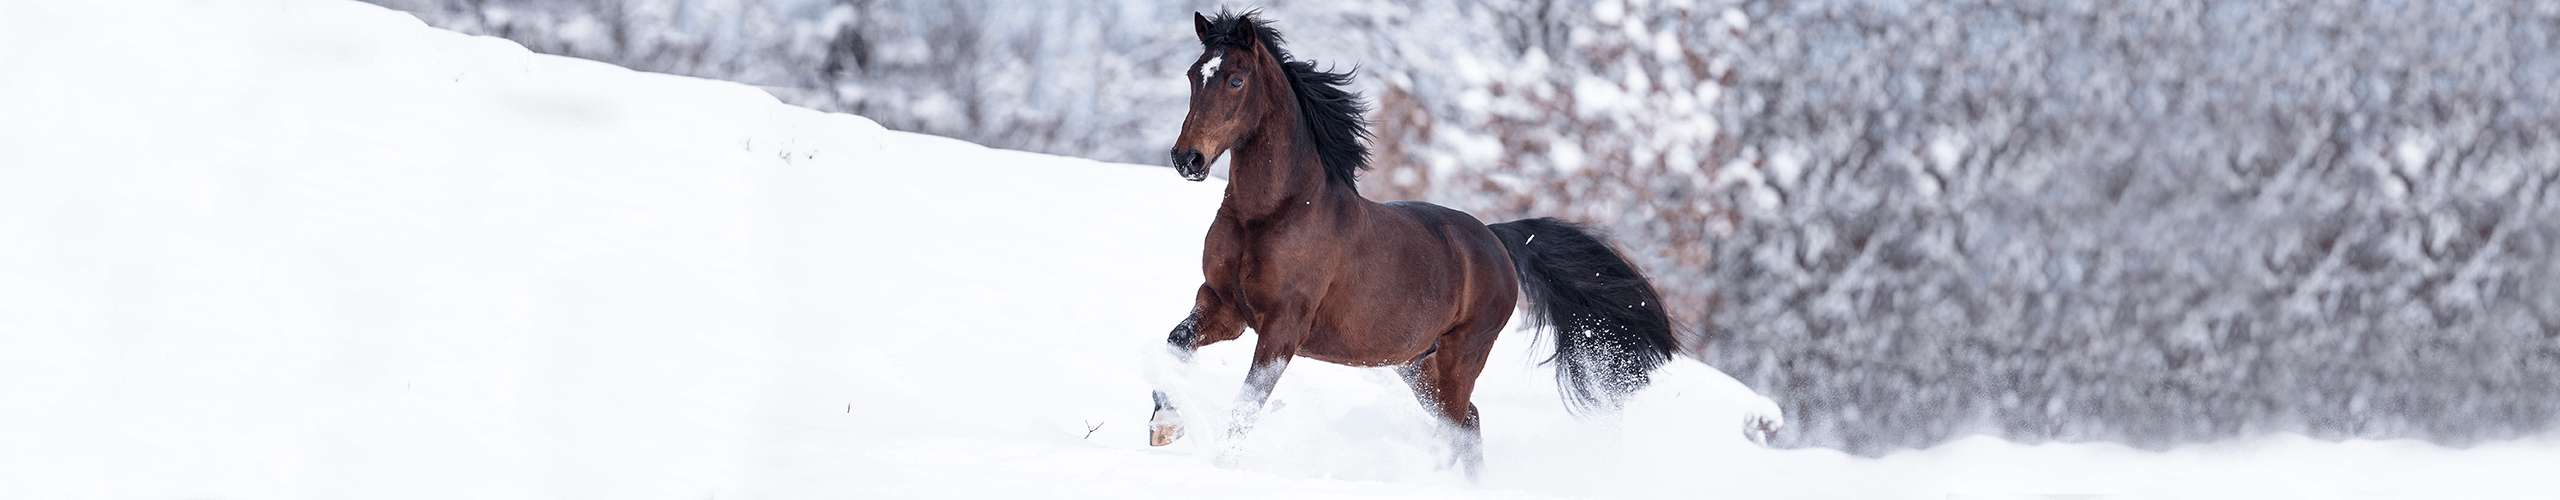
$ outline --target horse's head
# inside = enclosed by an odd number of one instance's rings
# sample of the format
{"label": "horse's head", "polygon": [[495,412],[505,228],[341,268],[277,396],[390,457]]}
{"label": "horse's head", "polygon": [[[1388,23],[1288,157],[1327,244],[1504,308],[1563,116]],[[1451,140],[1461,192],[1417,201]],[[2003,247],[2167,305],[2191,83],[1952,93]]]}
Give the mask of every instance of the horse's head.
{"label": "horse's head", "polygon": [[[1171,164],[1186,180],[1201,181],[1207,177],[1210,164],[1252,135],[1270,114],[1291,96],[1283,73],[1261,38],[1248,32],[1250,19],[1216,23],[1195,12],[1195,30],[1205,49],[1188,73],[1191,90],[1189,109],[1171,153]],[[1222,14],[1221,21],[1230,19]]]}

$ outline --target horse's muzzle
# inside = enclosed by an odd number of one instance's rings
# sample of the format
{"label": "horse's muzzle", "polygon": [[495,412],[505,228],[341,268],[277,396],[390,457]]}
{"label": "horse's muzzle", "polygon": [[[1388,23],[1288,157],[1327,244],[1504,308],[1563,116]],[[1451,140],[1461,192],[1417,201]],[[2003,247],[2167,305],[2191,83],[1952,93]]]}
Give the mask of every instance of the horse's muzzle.
{"label": "horse's muzzle", "polygon": [[1195,181],[1201,181],[1206,179],[1208,172],[1208,166],[1202,154],[1197,149],[1177,148],[1171,152],[1171,163],[1179,175],[1188,180]]}

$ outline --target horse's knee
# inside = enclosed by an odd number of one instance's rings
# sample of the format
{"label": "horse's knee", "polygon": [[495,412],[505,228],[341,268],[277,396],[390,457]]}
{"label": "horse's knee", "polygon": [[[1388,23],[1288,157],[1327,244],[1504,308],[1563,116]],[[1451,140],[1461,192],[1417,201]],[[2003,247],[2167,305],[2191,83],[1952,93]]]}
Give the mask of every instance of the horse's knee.
{"label": "horse's knee", "polygon": [[1200,315],[1195,311],[1175,326],[1168,335],[1166,342],[1177,352],[1187,353],[1200,345],[1201,336],[1199,330],[1199,323]]}
{"label": "horse's knee", "polygon": [[1224,341],[1240,338],[1242,334],[1242,327],[1229,316],[1214,315],[1196,309],[1169,332],[1166,343],[1178,352],[1187,353],[1198,348]]}

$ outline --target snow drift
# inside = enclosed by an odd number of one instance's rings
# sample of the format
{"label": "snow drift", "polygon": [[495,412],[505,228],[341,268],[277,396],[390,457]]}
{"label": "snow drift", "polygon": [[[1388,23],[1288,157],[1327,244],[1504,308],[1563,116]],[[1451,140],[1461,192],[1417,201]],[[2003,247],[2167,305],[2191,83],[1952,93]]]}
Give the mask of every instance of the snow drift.
{"label": "snow drift", "polygon": [[2286,438],[2149,453],[2108,445],[2015,445],[1982,438],[1872,461],[1823,450],[1764,451],[1743,441],[1740,415],[1762,401],[1708,366],[1678,361],[1618,419],[1568,418],[1529,335],[1510,335],[1479,387],[1489,461],[1483,484],[1466,484],[1437,469],[1429,421],[1388,371],[1302,363],[1277,388],[1275,410],[1246,442],[1144,446],[1149,369],[1210,409],[1234,393],[1247,347],[1239,341],[1206,348],[1194,368],[1154,366],[1163,334],[1189,305],[1201,235],[1222,186],[1181,182],[1164,170],[1003,151],[886,130],[862,118],[793,109],[752,88],[530,54],[508,42],[430,30],[408,16],[348,1],[0,3],[0,258],[0,497],[25,498],[1384,497],[1929,497],[2055,493],[2167,496],[2507,495],[2560,456],[2548,441],[2451,450],[2410,442],[2328,443]]}

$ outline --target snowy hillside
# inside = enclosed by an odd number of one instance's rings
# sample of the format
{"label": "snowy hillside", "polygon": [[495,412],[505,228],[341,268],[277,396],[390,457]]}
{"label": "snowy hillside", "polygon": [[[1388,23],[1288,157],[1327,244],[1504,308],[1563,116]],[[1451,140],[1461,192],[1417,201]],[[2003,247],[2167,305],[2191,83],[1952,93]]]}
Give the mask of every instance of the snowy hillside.
{"label": "snowy hillside", "polygon": [[[1389,372],[1301,362],[1277,388],[1277,408],[1227,462],[1205,437],[1162,449],[1143,445],[1150,361],[1196,285],[1199,239],[1222,185],[1181,182],[1167,170],[994,150],[783,105],[752,88],[530,54],[509,42],[434,31],[405,15],[351,1],[0,2],[0,266],[0,498],[384,498],[1911,497],[2089,494],[2133,498],[2411,496],[2513,496],[2560,457],[2560,442],[2512,442],[2457,451],[2413,442],[2320,442],[2290,437],[2147,453],[2111,445],[2015,445],[1982,438],[1871,460],[1820,450],[1766,451],[1742,439],[1739,418],[1757,399],[1729,378],[1697,362],[1677,362],[1616,421],[1568,418],[1527,335],[1509,335],[1479,387],[1489,462],[1482,485],[1437,470],[1429,421]],[[1240,341],[1203,350],[1199,367],[1154,372],[1211,408],[1234,392],[1247,348]]]}

